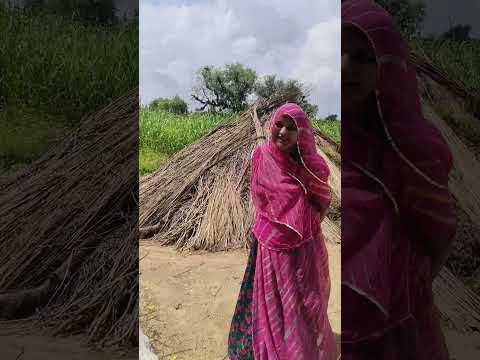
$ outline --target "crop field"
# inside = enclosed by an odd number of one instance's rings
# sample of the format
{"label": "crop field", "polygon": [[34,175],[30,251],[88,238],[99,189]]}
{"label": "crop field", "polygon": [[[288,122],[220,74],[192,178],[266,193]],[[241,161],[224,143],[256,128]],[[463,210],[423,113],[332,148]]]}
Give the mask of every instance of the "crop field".
{"label": "crop field", "polygon": [[[153,111],[143,107],[140,111],[140,150],[139,161],[140,175],[144,175],[157,169],[168,157],[197,140],[220,124],[230,119],[233,115],[214,114],[206,112],[195,112],[183,115],[179,115],[164,111]],[[315,127],[323,132],[338,143],[340,140],[340,121],[334,120],[321,120],[315,119],[313,122]]]}

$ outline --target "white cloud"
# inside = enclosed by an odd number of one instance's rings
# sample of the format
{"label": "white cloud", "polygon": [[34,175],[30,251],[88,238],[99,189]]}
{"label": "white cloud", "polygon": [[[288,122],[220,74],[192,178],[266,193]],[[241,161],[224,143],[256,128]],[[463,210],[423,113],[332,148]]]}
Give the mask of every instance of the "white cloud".
{"label": "white cloud", "polygon": [[339,2],[311,0],[292,2],[284,0],[235,1],[231,0],[175,1],[144,1],[140,1],[140,93],[142,102],[147,103],[156,97],[169,97],[177,94],[189,101],[196,71],[204,65],[222,66],[227,63],[239,62],[256,70],[259,75],[275,74],[283,78],[295,78],[308,83],[312,89],[311,101],[318,105],[321,116],[340,112],[340,11]]}
{"label": "white cloud", "polygon": [[[338,40],[340,37],[340,19],[337,17],[333,17],[327,21],[314,25],[308,32],[307,38],[297,65],[291,75],[291,77],[301,80],[311,88],[312,96],[311,94],[312,102],[323,105],[322,109],[323,113],[335,113],[339,114],[340,102],[340,82],[341,78],[340,73],[340,48]],[[339,59],[333,62],[332,59]]]}
{"label": "white cloud", "polygon": [[258,42],[256,38],[252,35],[248,35],[248,36],[237,39],[232,43],[232,52],[235,57],[236,55],[241,63],[242,58],[247,59],[255,55],[258,46]]}

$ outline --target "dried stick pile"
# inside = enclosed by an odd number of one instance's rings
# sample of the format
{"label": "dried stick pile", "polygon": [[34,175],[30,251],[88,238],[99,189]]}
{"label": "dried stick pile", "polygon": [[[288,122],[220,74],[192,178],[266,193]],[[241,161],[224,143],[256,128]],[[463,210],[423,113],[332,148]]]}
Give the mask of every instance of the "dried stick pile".
{"label": "dried stick pile", "polygon": [[[456,201],[459,220],[459,226],[455,240],[455,248],[462,249],[468,256],[453,254],[449,261],[449,268],[455,268],[451,264],[466,261],[474,262],[479,253],[473,249],[480,249],[480,243],[478,239],[478,231],[480,231],[480,190],[477,185],[480,172],[480,164],[475,154],[476,148],[470,148],[458,137],[453,129],[435,112],[434,107],[439,104],[450,107],[457,112],[462,112],[462,118],[476,123],[475,110],[471,105],[476,98],[461,82],[452,80],[447,75],[432,64],[426,59],[414,55],[411,60],[418,70],[419,89],[422,96],[422,106],[425,117],[433,123],[441,132],[449,146],[454,160],[454,168],[451,174],[449,184],[452,193]],[[442,316],[452,327],[464,332],[480,331],[480,298],[463,284],[448,268],[444,268],[434,283],[435,300]],[[462,256],[466,259],[458,259]]]}
{"label": "dried stick pile", "polygon": [[13,176],[0,179],[0,319],[8,321],[0,324],[0,328],[6,329],[13,319],[28,319],[14,325],[31,327],[33,322],[54,334],[87,333],[90,341],[106,345],[138,343],[138,151],[138,91],[135,90],[84,120],[81,128],[30,166]]}

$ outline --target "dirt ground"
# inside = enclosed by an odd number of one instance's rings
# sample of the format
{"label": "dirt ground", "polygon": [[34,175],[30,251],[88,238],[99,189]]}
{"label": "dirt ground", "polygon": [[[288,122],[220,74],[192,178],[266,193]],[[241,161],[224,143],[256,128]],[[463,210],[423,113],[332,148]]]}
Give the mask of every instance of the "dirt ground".
{"label": "dirt ground", "polygon": [[[179,254],[173,247],[164,247],[145,241],[140,243],[140,323],[146,335],[150,337],[160,359],[193,360],[219,360],[226,359],[227,339],[230,324],[247,260],[247,252],[241,250],[217,253],[204,253],[189,255]],[[340,334],[340,245],[328,245],[332,286],[328,313],[335,335]]]}
{"label": "dirt ground", "polygon": [[[247,251],[238,251],[215,253],[200,253],[187,255],[179,254],[173,247],[163,247],[151,242],[143,241],[140,246],[140,323],[146,335],[150,337],[160,360],[221,360],[226,359],[227,336],[247,258]],[[341,328],[340,311],[341,307],[340,294],[340,246],[328,244],[329,258],[332,287],[328,314],[338,340]],[[445,336],[452,360],[463,360],[480,359],[480,334],[463,334],[450,329],[445,329]]]}

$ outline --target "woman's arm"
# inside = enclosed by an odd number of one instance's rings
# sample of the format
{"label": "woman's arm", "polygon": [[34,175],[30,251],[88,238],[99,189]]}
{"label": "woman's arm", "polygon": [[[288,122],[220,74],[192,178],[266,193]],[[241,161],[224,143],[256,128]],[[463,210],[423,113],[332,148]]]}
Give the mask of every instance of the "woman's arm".
{"label": "woman's arm", "polygon": [[331,194],[330,189],[328,185],[328,175],[323,177],[322,179],[315,177],[307,170],[304,167],[302,170],[302,178],[304,179],[305,185],[307,192],[306,196],[308,201],[321,215],[322,219],[326,214],[331,202]]}
{"label": "woman's arm", "polygon": [[310,203],[321,213],[325,213],[330,205],[331,201],[331,195],[330,190],[327,184],[322,184],[316,181],[311,181],[307,188],[307,198]]}

